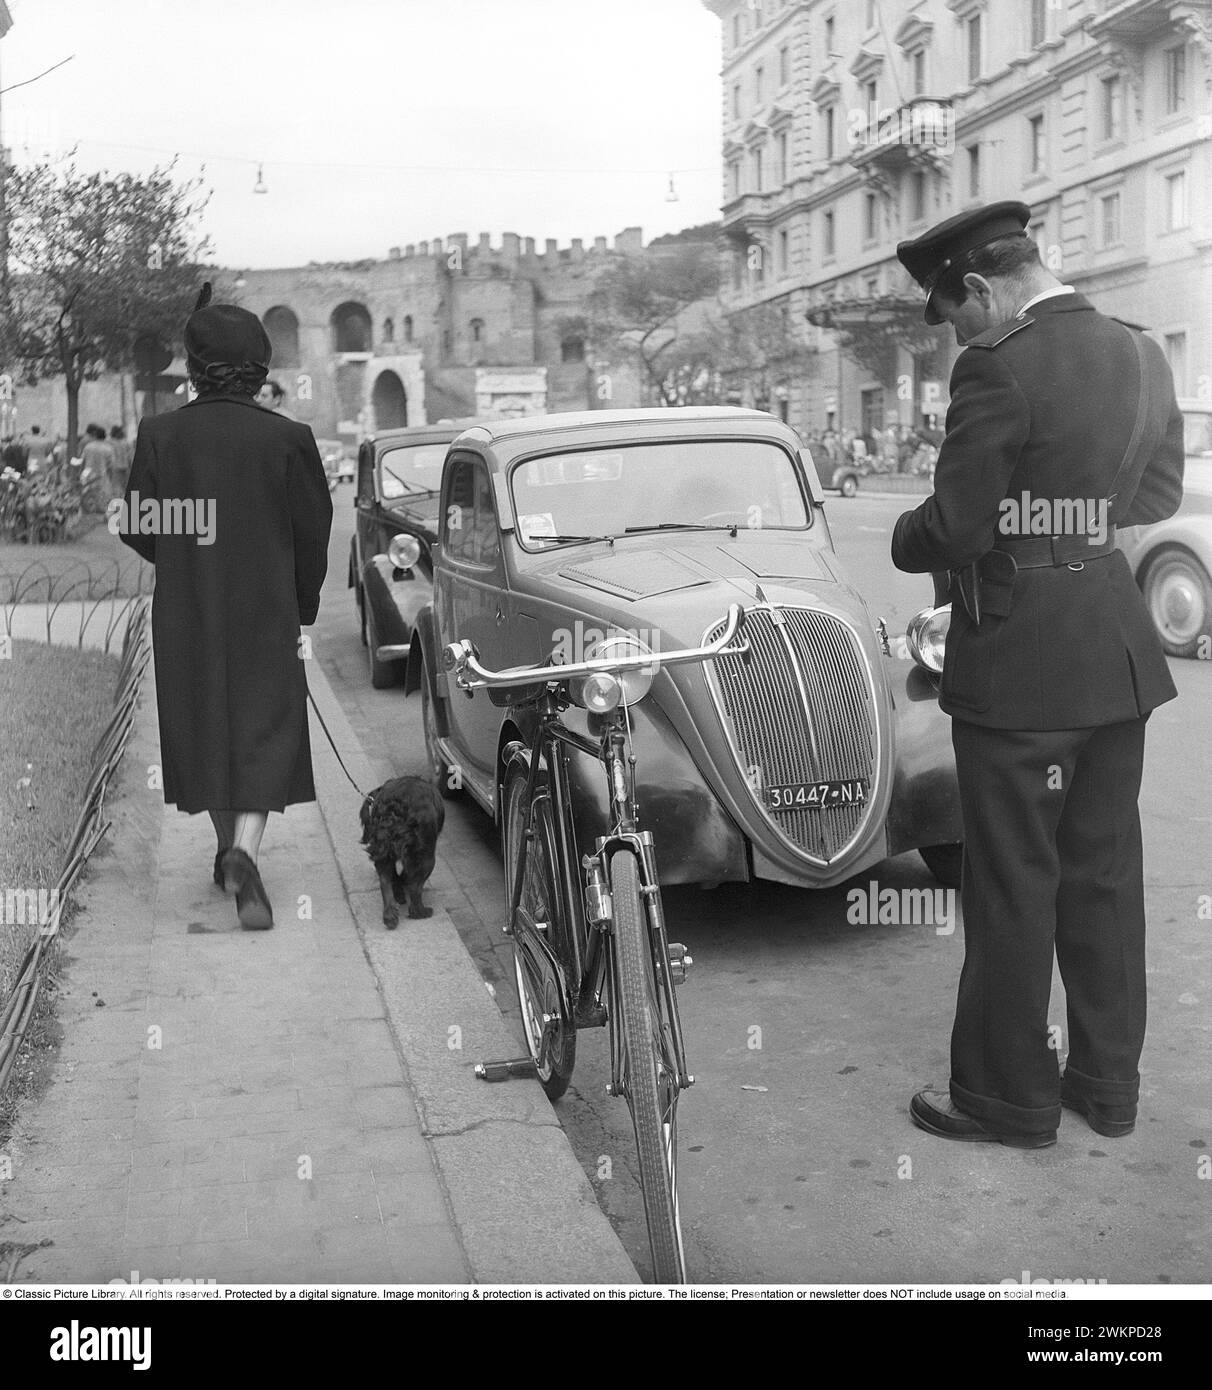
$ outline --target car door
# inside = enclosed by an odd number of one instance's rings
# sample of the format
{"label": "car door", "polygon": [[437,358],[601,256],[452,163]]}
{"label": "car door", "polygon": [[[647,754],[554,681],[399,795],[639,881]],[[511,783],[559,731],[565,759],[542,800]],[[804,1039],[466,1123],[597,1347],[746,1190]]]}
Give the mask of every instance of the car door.
{"label": "car door", "polygon": [[[435,604],[442,644],[465,639],[471,641],[486,666],[495,669],[508,665],[510,601],[506,590],[501,540],[490,472],[484,459],[471,453],[458,453],[447,462],[443,482],[440,559],[435,568]],[[451,685],[448,709],[452,739],[466,767],[483,779],[491,779],[495,766],[500,711],[481,690],[470,699]]]}

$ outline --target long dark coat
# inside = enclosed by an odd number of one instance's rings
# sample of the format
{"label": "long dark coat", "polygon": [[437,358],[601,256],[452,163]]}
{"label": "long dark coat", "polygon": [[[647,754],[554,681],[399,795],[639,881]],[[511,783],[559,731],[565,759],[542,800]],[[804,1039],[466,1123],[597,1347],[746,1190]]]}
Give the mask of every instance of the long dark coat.
{"label": "long dark coat", "polygon": [[[907,572],[956,570],[987,554],[998,537],[999,509],[1005,498],[1105,499],[1133,431],[1141,375],[1129,328],[1097,311],[1083,295],[1073,293],[1040,301],[1017,320],[974,338],[957,359],[951,379],[951,400],[931,497],[897,521],[891,546],[894,565]],[[955,595],[942,677],[940,706],[957,720],[1020,731],[1070,729],[1130,721],[1173,698],[1176,693],[1154,625],[1122,552],[1073,570],[1067,567],[1019,570],[1008,617],[989,616],[976,628]],[[1120,526],[1140,525],[1172,516],[1181,501],[1184,460],[1182,419],[1168,366],[1158,345],[1146,337],[1147,389],[1154,401],[1153,424],[1144,446],[1146,467],[1134,495],[1118,497],[1109,519]]]}
{"label": "long dark coat", "polygon": [[[300,627],[315,622],[325,570],[333,504],[311,429],[237,396],[203,396],[177,411],[141,422],[127,489],[123,541],[156,566],[152,622],[165,800],[186,812],[272,810],[315,798],[307,723],[305,662],[300,651]],[[165,527],[192,524],[193,534],[147,534],[137,531],[154,512]],[[183,506],[174,518],[165,512],[165,502],[194,500],[193,518]]]}

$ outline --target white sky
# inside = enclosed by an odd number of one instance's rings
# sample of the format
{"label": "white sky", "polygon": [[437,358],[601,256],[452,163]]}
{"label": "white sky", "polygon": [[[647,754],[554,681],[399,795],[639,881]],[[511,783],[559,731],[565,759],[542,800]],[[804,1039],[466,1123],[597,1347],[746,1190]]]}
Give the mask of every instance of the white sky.
{"label": "white sky", "polygon": [[[629,225],[643,226],[645,239],[720,215],[720,22],[697,0],[193,0],[7,0],[15,24],[0,44],[0,88],[21,82],[73,53],[74,59],[44,79],[3,95],[3,136],[17,164],[77,147],[78,168],[143,171],[179,152],[182,177],[200,172],[214,192],[203,223],[219,262],[235,268],[296,265],[312,260],[383,258],[390,247],[452,234],[511,231],[538,239],[610,236]],[[261,161],[268,194],[252,193]],[[672,170],[679,201],[665,200]]]}

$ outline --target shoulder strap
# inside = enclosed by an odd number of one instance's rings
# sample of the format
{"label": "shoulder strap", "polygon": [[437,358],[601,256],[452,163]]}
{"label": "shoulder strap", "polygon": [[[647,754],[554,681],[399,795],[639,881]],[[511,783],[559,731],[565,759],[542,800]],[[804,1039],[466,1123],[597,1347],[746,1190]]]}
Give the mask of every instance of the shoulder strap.
{"label": "shoulder strap", "polygon": [[1140,385],[1135,422],[1124,456],[1108,490],[1108,501],[1113,509],[1119,494],[1127,494],[1129,502],[1135,494],[1145,467],[1145,453],[1143,447],[1150,406],[1149,371],[1143,343],[1143,334],[1128,329],[1135,349],[1140,371]]}

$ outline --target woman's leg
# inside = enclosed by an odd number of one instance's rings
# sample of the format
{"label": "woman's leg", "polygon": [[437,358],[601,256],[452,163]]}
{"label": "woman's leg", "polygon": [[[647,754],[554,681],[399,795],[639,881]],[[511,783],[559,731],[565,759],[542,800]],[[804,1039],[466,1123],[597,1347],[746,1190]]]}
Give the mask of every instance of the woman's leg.
{"label": "woman's leg", "polygon": [[240,811],[234,813],[234,831],[233,846],[242,850],[256,863],[263,834],[266,827],[268,811]]}
{"label": "woman's leg", "polygon": [[227,810],[217,811],[213,810],[209,813],[217,838],[217,848],[220,853],[232,847],[235,842],[235,813]]}

